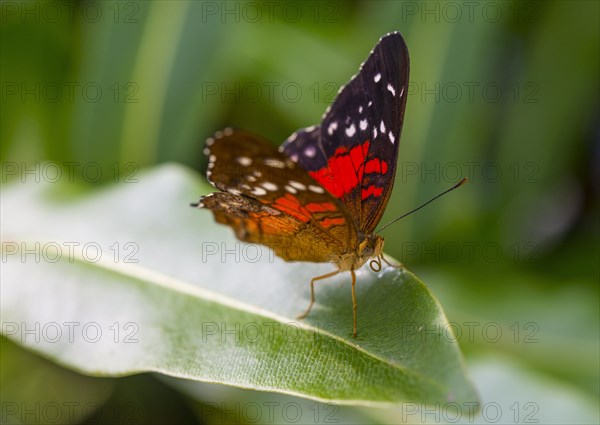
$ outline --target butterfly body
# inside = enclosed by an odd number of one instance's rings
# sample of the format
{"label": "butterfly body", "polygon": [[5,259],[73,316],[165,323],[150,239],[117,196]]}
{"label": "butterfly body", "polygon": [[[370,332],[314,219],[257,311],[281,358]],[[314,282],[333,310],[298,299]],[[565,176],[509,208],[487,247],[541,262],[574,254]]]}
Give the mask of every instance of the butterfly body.
{"label": "butterfly body", "polygon": [[311,280],[311,302],[303,317],[309,313],[314,301],[314,282],[348,270],[351,274],[354,315],[354,336],[356,331],[355,271],[371,260],[371,268],[377,270],[382,267],[384,239],[374,231],[383,214],[393,187],[400,136],[404,115],[408,82],[408,51],[400,33],[391,33],[382,38],[348,84],[341,88],[335,101],[323,116],[322,123],[294,132],[278,149],[261,137],[249,132],[227,128],[207,140],[204,152],[209,157],[207,178],[219,191],[204,197],[195,206],[212,210],[217,222],[231,226],[240,240],[265,245],[286,261],[330,262],[336,264],[337,270]]}

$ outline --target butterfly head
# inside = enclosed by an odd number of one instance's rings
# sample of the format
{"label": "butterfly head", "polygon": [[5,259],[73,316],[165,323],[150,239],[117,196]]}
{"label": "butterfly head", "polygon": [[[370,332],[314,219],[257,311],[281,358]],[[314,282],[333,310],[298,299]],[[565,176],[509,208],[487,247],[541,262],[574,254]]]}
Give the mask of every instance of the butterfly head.
{"label": "butterfly head", "polygon": [[363,266],[370,258],[378,258],[383,254],[384,238],[376,234],[367,235],[360,243],[357,250],[349,254],[344,255],[339,259],[338,264],[341,271],[356,270]]}
{"label": "butterfly head", "polygon": [[375,257],[379,257],[383,251],[384,241],[383,237],[376,234],[370,234],[359,244],[358,255],[361,261],[361,265],[365,263],[369,259]]}

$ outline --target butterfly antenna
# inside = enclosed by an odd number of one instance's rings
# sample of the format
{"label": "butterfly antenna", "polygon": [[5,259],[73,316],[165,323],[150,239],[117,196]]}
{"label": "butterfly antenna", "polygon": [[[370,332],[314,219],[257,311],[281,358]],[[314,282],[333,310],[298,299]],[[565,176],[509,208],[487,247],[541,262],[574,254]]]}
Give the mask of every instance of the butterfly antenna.
{"label": "butterfly antenna", "polygon": [[460,181],[450,188],[439,194],[431,199],[420,206],[412,210],[393,220],[382,227],[374,233],[379,233],[392,224],[409,215],[419,210],[437,199],[451,191],[459,187],[468,181],[467,177],[463,177]]}

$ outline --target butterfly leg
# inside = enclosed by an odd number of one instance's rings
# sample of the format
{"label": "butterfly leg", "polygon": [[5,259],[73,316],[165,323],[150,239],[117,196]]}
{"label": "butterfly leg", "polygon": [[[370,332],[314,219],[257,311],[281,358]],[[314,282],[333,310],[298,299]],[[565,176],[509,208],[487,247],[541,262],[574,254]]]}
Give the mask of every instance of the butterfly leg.
{"label": "butterfly leg", "polygon": [[325,279],[336,275],[340,272],[339,268],[338,270],[316,277],[311,280],[310,285],[311,293],[309,306],[305,312],[297,317],[297,319],[303,319],[308,316],[311,310],[315,300],[314,291],[314,282],[318,280]]}
{"label": "butterfly leg", "polygon": [[402,263],[394,264],[390,263],[384,256],[385,255],[381,254],[381,259],[388,265],[394,268],[401,269],[405,268],[404,267]]}
{"label": "butterfly leg", "polygon": [[353,314],[353,335],[355,339],[357,336],[357,307],[356,296],[355,291],[356,277],[354,270],[350,270],[352,278],[352,292]]}

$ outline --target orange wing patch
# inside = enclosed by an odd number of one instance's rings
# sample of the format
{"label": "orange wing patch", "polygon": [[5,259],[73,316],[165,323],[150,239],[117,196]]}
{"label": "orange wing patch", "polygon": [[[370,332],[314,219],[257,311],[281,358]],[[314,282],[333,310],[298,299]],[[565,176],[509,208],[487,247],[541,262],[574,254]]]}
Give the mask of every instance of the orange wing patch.
{"label": "orange wing patch", "polygon": [[340,226],[346,224],[346,220],[342,217],[330,217],[329,213],[338,211],[338,208],[332,202],[312,202],[303,206],[298,198],[290,193],[286,193],[285,195],[275,200],[272,206],[277,209],[296,218],[301,221],[307,223],[313,220],[317,221],[323,228],[328,229],[335,226]]}
{"label": "orange wing patch", "polygon": [[287,193],[280,197],[276,199],[273,205],[273,207],[294,217],[304,222],[309,222],[311,218],[310,212],[303,208],[299,200],[293,194]]}
{"label": "orange wing patch", "polygon": [[[218,192],[202,198],[200,207],[209,208],[213,213],[217,222],[231,226],[239,239],[247,242],[263,244],[270,248],[279,256],[287,261],[331,262],[336,260],[337,254],[344,248],[336,237],[326,232],[320,227],[299,219],[301,214],[297,212],[297,217],[279,209],[279,205],[266,206],[258,201],[253,199],[223,192]],[[289,198],[282,202],[286,205],[300,205],[294,203]],[[331,219],[333,224],[337,224],[340,219]],[[310,214],[303,219],[312,219]],[[326,218],[325,224],[330,225]]]}
{"label": "orange wing patch", "polygon": [[314,202],[306,205],[305,207],[309,212],[313,213],[331,211],[336,211],[337,209],[335,205],[329,202],[316,203]]}
{"label": "orange wing patch", "polygon": [[337,226],[344,225],[345,223],[345,219],[341,217],[337,217],[339,218],[325,218],[321,220],[320,221],[321,226],[328,229],[332,227]]}

